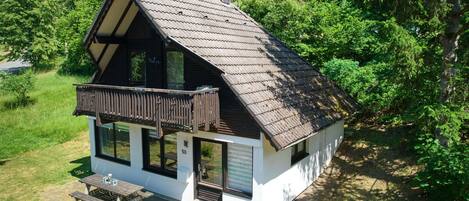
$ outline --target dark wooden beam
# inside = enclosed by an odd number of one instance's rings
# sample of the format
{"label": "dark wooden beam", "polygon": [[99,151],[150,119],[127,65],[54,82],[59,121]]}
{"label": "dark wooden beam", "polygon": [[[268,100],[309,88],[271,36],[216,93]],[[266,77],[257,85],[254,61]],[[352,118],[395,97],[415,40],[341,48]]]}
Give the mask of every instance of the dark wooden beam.
{"label": "dark wooden beam", "polygon": [[126,39],[123,37],[107,36],[95,36],[96,43],[97,42],[103,44],[124,44],[126,43]]}
{"label": "dark wooden beam", "polygon": [[[114,28],[113,32],[111,33],[111,37],[115,36],[116,33],[120,26],[127,14],[133,2],[132,0],[129,0],[129,2],[123,13],[120,18],[117,24]],[[109,44],[106,44],[98,59],[97,63],[99,64],[104,55],[108,48]]]}

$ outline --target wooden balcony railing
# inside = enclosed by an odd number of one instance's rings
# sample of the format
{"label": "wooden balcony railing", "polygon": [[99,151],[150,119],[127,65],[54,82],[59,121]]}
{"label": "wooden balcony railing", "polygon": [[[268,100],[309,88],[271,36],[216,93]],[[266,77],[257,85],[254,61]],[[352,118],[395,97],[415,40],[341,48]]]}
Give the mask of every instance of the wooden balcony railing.
{"label": "wooden balcony railing", "polygon": [[97,120],[97,125],[105,121],[118,121],[148,125],[154,127],[160,132],[163,128],[167,128],[187,131],[192,132],[197,132],[201,126],[207,132],[211,126],[218,127],[220,120],[218,89],[209,89],[190,91],[146,88],[129,87],[89,84],[76,85],[77,97],[77,106],[74,115],[84,115],[95,116]]}

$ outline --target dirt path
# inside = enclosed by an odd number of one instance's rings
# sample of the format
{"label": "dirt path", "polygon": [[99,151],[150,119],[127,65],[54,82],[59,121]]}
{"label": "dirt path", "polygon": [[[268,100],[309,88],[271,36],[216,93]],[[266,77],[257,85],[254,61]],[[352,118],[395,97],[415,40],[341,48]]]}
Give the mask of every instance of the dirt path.
{"label": "dirt path", "polygon": [[420,192],[412,188],[410,183],[418,168],[415,161],[411,146],[405,139],[408,139],[406,129],[401,128],[386,130],[374,128],[347,128],[345,132],[345,139],[338,151],[331,164],[317,181],[296,199],[300,201],[313,200],[417,200],[423,200],[419,197]]}

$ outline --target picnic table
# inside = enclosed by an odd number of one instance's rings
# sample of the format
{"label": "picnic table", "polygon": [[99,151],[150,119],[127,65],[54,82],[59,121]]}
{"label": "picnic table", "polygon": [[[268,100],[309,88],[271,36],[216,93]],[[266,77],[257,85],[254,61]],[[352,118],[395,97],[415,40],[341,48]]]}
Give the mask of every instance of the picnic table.
{"label": "picnic table", "polygon": [[96,174],[80,179],[80,182],[85,184],[86,186],[86,194],[89,194],[91,186],[113,193],[117,195],[117,201],[121,201],[122,199],[130,196],[142,190],[144,188],[143,187],[120,180],[118,182],[115,186],[111,184],[105,184],[103,181],[103,175]]}

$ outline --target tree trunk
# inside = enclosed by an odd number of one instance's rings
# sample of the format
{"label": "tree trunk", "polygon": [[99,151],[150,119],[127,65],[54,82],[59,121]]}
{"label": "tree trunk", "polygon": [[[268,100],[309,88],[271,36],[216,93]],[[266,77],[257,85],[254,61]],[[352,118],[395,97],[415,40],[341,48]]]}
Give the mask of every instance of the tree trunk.
{"label": "tree trunk", "polygon": [[445,16],[446,27],[445,31],[441,37],[441,44],[443,48],[443,57],[441,73],[440,78],[440,102],[445,103],[449,102],[452,90],[451,82],[455,74],[455,65],[458,59],[456,52],[458,48],[458,43],[460,36],[461,22],[463,15],[461,4],[461,0],[448,0],[448,2],[452,7],[450,12]]}
{"label": "tree trunk", "polygon": [[[441,37],[441,44],[443,48],[443,59],[441,68],[440,83],[440,96],[439,101],[443,104],[450,102],[450,98],[453,91],[452,81],[455,76],[456,72],[455,66],[458,60],[457,54],[458,44],[462,28],[461,23],[463,15],[461,0],[448,0],[448,2],[451,7],[451,9],[445,17],[444,20],[446,24],[445,31]],[[445,137],[440,129],[435,129],[435,136],[439,141],[441,145],[447,147],[448,145],[448,139]],[[444,123],[445,119],[440,119],[441,123]]]}

